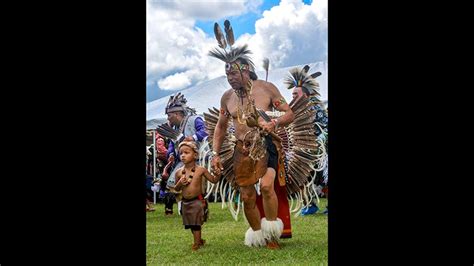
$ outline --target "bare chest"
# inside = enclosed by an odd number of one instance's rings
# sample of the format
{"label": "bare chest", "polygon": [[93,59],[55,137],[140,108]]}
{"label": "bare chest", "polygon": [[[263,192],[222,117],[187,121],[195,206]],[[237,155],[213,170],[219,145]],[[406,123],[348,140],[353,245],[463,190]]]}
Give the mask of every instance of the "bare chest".
{"label": "bare chest", "polygon": [[[242,115],[242,113],[248,113],[252,112],[252,105],[247,97],[242,98],[238,97],[234,92],[229,99],[227,103],[227,109],[231,116],[235,119],[237,119],[238,114]],[[261,109],[265,111],[271,110],[271,99],[268,95],[261,91],[255,91],[249,96],[250,100],[254,102],[256,108]]]}

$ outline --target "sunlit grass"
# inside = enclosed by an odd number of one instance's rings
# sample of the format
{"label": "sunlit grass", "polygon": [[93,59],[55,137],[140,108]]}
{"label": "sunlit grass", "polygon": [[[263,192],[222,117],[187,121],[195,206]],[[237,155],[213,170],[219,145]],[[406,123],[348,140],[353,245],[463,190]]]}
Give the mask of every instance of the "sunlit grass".
{"label": "sunlit grass", "polygon": [[296,217],[292,216],[291,220],[293,237],[289,239],[281,239],[281,250],[270,250],[266,248],[251,248],[244,245],[244,235],[249,226],[240,212],[238,222],[233,219],[228,209],[221,209],[221,203],[209,203],[210,215],[208,221],[203,225],[202,238],[206,240],[205,246],[197,251],[190,251],[193,240],[190,230],[185,230],[182,224],[182,218],[177,213],[177,207],[175,203],[173,216],[164,216],[164,205],[160,204],[155,205],[156,211],[147,213],[147,249],[146,256],[148,265],[171,264],[183,265],[236,264],[274,264],[327,265],[328,251],[328,216],[321,213],[326,205],[326,199],[322,199],[319,205],[321,210],[316,214]]}

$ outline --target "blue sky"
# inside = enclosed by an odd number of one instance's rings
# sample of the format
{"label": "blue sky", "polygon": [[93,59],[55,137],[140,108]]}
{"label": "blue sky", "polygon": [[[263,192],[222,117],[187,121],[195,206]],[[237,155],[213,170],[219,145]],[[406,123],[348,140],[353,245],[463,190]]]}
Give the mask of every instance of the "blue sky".
{"label": "blue sky", "polygon": [[[197,20],[196,27],[200,28],[209,35],[213,36],[213,29],[215,21],[220,25],[224,24],[225,19],[228,19],[240,26],[234,29],[234,34],[236,38],[237,38],[244,33],[255,34],[255,20],[262,18],[263,11],[270,10],[273,6],[277,6],[280,2],[280,0],[265,0],[258,10],[261,11],[257,13],[253,12],[249,12],[245,14],[239,16],[235,16],[227,18],[222,18],[218,20]],[[313,1],[305,0],[301,2],[309,5]]]}
{"label": "blue sky", "polygon": [[[213,31],[214,23],[218,22],[222,29],[224,19],[229,19],[233,28],[237,44],[247,43],[253,52],[254,62],[260,62],[263,57],[270,58],[270,67],[283,67],[306,63],[310,63],[327,59],[327,0],[317,0],[313,1],[303,0],[245,0],[223,1],[208,0],[174,1],[148,0],[147,5],[147,102],[166,96],[180,90],[188,88],[225,74],[221,62],[207,56],[207,52],[217,45]],[[264,16],[263,11],[268,11]]]}

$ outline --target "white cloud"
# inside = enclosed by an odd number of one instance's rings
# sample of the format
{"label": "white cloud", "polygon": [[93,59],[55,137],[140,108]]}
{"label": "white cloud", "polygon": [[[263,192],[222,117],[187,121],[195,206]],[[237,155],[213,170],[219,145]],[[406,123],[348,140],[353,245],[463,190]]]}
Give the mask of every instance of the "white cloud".
{"label": "white cloud", "polygon": [[177,1],[149,0],[149,3],[155,8],[165,10],[181,17],[190,17],[195,19],[210,20],[216,20],[225,17],[236,16],[250,11],[254,11],[262,4],[263,0],[228,0],[224,1],[220,0],[197,0]]}
{"label": "white cloud", "polygon": [[206,80],[212,79],[216,77],[224,75],[224,65],[221,63],[213,64],[211,63],[214,70],[215,74],[210,75],[205,66],[197,66],[194,68],[186,71],[173,74],[159,80],[158,81],[158,85],[161,89],[166,90],[177,90],[186,88],[192,85],[197,85],[201,83]]}
{"label": "white cloud", "polygon": [[191,85],[191,82],[189,78],[186,74],[186,72],[180,72],[182,73],[177,73],[166,77],[166,78],[158,80],[158,85],[161,89],[168,90],[173,90],[186,88],[187,86]]}
{"label": "white cloud", "polygon": [[[214,20],[256,11],[263,1],[259,0],[219,1],[215,0],[195,1],[148,0],[147,5],[147,77],[148,83],[157,83],[161,89],[176,90],[199,84],[205,81],[225,74],[223,62],[207,55],[209,50],[217,46],[214,36],[207,35],[200,29],[195,26],[196,19]],[[319,61],[327,59],[327,0],[314,0],[311,5],[304,5],[301,0],[282,0],[280,4],[263,13],[263,17],[256,22],[256,35],[244,34],[237,39],[236,44],[248,43],[253,53],[252,58],[257,66],[257,70],[262,70],[261,63],[263,57],[268,57],[272,67],[282,67]],[[234,29],[239,26],[233,23]]]}
{"label": "white cloud", "polygon": [[217,45],[214,36],[208,36],[200,29],[195,26],[195,21],[200,18],[216,20],[220,18],[236,15],[255,10],[263,2],[259,0],[245,1],[241,0],[221,1],[216,0],[196,1],[176,1],[148,0],[147,5],[147,75],[148,83],[158,82],[161,89],[179,89],[191,85],[198,84],[204,80],[211,79],[224,74],[224,68],[222,64],[216,64],[206,53]]}
{"label": "white cloud", "polygon": [[246,4],[247,10],[251,12],[258,13],[260,12],[259,7],[263,4],[263,0],[249,0],[251,1],[247,1]]}
{"label": "white cloud", "polygon": [[263,57],[269,57],[271,66],[278,67],[282,67],[312,62],[327,60],[327,0],[314,0],[311,5],[305,5],[301,0],[282,0],[278,6],[274,6],[269,10],[263,12],[263,18],[256,21],[256,34],[250,38],[250,46],[259,57],[258,62]]}

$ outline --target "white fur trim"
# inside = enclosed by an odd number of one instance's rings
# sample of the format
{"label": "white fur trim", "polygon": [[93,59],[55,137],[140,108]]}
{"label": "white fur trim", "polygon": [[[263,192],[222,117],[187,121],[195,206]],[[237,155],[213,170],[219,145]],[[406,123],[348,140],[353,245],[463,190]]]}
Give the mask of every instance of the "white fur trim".
{"label": "white fur trim", "polygon": [[272,241],[278,241],[283,231],[283,227],[284,227],[282,220],[280,218],[276,218],[278,219],[274,221],[269,221],[265,218],[262,218],[261,223],[262,232],[265,240]]}
{"label": "white fur trim", "polygon": [[256,247],[265,246],[266,244],[266,242],[263,236],[262,231],[263,230],[259,230],[253,231],[253,229],[251,228],[249,228],[246,233],[245,236],[245,240],[244,244],[250,247],[254,246]]}

